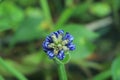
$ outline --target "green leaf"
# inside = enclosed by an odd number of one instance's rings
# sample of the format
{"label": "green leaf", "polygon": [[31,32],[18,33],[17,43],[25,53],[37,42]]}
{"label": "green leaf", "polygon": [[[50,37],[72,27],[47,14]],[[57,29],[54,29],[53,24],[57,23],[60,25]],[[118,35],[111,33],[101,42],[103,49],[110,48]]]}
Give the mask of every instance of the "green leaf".
{"label": "green leaf", "polygon": [[70,7],[74,6],[74,0],[66,0],[65,3],[66,7]]}
{"label": "green leaf", "polygon": [[62,29],[66,32],[68,32],[74,36],[74,42],[76,46],[76,50],[75,51],[71,51],[71,59],[74,60],[83,59],[87,57],[91,54],[95,47],[92,42],[98,35],[93,32],[92,32],[88,30],[82,25],[72,24],[68,24],[70,25],[66,25],[62,28],[60,29]]}
{"label": "green leaf", "polygon": [[77,19],[75,18],[80,19],[80,21],[90,21],[94,19],[93,15],[92,17],[91,14],[88,13],[89,8],[92,4],[93,0],[86,0],[86,1],[82,3],[77,6],[76,7],[76,8],[73,14],[72,13],[73,18]]}
{"label": "green leaf", "polygon": [[0,75],[0,80],[5,80],[3,77],[3,76]]}
{"label": "green leaf", "polygon": [[103,17],[109,15],[111,11],[110,5],[109,5],[106,3],[97,3],[93,4],[90,8],[90,12],[95,15],[99,17]]}
{"label": "green leaf", "polygon": [[15,29],[16,29],[16,28],[23,19],[24,17],[23,13],[21,9],[11,2],[3,1],[5,2],[0,3],[0,31],[5,31],[3,30],[12,29],[10,28]]}
{"label": "green leaf", "polygon": [[[57,29],[64,25],[66,23],[73,13],[75,8],[74,7],[72,8],[68,8],[63,11],[58,20],[56,24],[56,27],[54,28],[58,28]],[[58,25],[59,25],[59,26],[58,27]]]}
{"label": "green leaf", "polygon": [[107,70],[103,72],[102,72],[94,77],[92,80],[106,80],[110,77],[111,73],[111,70]]}
{"label": "green leaf", "polygon": [[[46,59],[44,56],[44,54],[41,54],[44,52],[40,52],[40,51],[36,53],[32,53],[29,55],[25,55],[27,56],[22,57],[21,62],[19,63],[16,61],[8,59],[4,60],[7,61],[5,62],[11,65],[12,66],[21,73],[24,74],[29,74],[35,72],[37,70],[39,69],[37,68],[41,68],[37,66],[39,65],[42,60],[42,63],[44,58],[45,63],[46,61],[45,62]],[[6,76],[11,76],[11,72],[10,74],[4,67],[0,66],[0,74]],[[50,65],[50,62],[49,63]]]}
{"label": "green leaf", "polygon": [[27,80],[27,78],[20,72],[12,66],[10,65],[12,64],[7,63],[5,60],[0,57],[0,65],[7,71],[20,80]]}
{"label": "green leaf", "polygon": [[44,19],[44,17],[42,16],[44,16],[42,11],[38,8],[36,8],[28,7],[25,11],[26,16],[32,18],[40,18]]}
{"label": "green leaf", "polygon": [[41,32],[37,30],[37,26],[39,25],[40,20],[38,19],[31,19],[33,18],[24,20],[22,24],[19,29],[17,29],[12,39],[12,43],[11,41],[12,44],[19,42],[26,41],[30,41],[34,39],[39,37],[41,35],[39,33]]}
{"label": "green leaf", "polygon": [[26,15],[27,19],[26,17],[25,19],[21,24],[20,26],[16,31],[11,41],[11,44],[9,45],[14,45],[15,43],[20,42],[28,41],[28,42],[32,40],[39,39],[43,37],[48,33],[43,30],[45,29],[42,29],[42,25],[41,25],[44,20],[43,14],[41,13],[42,12],[37,9],[28,8],[26,11],[27,17]]}
{"label": "green leaf", "polygon": [[77,8],[75,10],[75,14],[74,12],[73,16],[78,17],[84,17],[86,14],[89,8],[93,1],[91,0],[87,0],[86,2],[79,4]]}
{"label": "green leaf", "polygon": [[36,0],[16,0],[14,1],[20,4],[20,6],[26,6],[24,7],[28,6],[31,6],[36,4]]}
{"label": "green leaf", "polygon": [[111,69],[112,73],[112,76],[113,80],[120,80],[120,57],[117,58],[113,61]]}
{"label": "green leaf", "polygon": [[118,0],[111,0],[111,5],[112,5],[114,10],[117,11],[119,11],[120,7],[120,1]]}

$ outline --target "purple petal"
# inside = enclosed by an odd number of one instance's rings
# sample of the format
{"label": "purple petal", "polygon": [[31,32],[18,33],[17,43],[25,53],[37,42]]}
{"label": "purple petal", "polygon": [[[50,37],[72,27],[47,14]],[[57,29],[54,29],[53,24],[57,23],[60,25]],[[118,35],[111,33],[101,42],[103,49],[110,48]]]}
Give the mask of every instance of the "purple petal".
{"label": "purple petal", "polygon": [[65,56],[64,53],[64,51],[63,50],[59,51],[59,52],[57,56],[58,59],[63,60]]}
{"label": "purple petal", "polygon": [[67,41],[72,42],[74,38],[73,37],[72,35],[67,32],[66,33],[63,39],[64,40],[69,40]]}
{"label": "purple petal", "polygon": [[64,32],[65,31],[61,30],[56,31],[60,34],[64,34]]}
{"label": "purple petal", "polygon": [[48,46],[49,44],[49,42],[45,41],[44,41],[42,45],[43,49],[45,52],[49,50]]}
{"label": "purple petal", "polygon": [[67,43],[67,47],[70,48],[68,49],[72,51],[75,50],[76,47],[75,46],[73,43],[69,43],[68,45]]}
{"label": "purple petal", "polygon": [[53,51],[47,51],[47,55],[52,59],[54,56],[54,55]]}
{"label": "purple petal", "polygon": [[52,42],[54,41],[52,40],[51,36],[47,36],[45,41],[47,41],[51,43]]}

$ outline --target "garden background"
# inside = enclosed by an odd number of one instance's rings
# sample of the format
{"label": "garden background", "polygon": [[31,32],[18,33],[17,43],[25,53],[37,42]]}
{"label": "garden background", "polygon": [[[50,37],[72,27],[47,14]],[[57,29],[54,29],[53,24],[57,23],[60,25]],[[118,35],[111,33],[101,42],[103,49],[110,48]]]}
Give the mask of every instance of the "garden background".
{"label": "garden background", "polygon": [[65,65],[68,78],[68,80],[120,80],[120,0],[0,0],[0,80],[19,80],[18,77],[19,77],[23,80],[59,80],[59,78],[56,64],[54,63],[52,59],[49,59],[44,52],[41,45],[46,36],[52,32],[61,29],[66,32],[70,32],[74,37],[74,43],[76,46],[76,50],[71,52],[71,58],[69,62]]}

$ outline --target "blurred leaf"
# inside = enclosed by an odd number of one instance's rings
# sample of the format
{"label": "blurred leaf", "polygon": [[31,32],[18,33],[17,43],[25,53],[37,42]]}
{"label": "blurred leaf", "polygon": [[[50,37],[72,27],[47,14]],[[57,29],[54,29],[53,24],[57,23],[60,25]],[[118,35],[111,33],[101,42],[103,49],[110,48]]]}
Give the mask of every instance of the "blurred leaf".
{"label": "blurred leaf", "polygon": [[65,0],[65,3],[66,7],[72,7],[74,4],[74,0]]}
{"label": "blurred leaf", "polygon": [[[63,11],[58,20],[56,24],[56,28],[58,28],[66,23],[73,13],[75,8],[74,7],[72,8],[68,8]],[[59,26],[58,27],[58,25],[59,25]]]}
{"label": "blurred leaf", "polygon": [[14,37],[13,35],[12,43],[14,43],[24,41],[29,41],[39,37],[40,36],[39,32],[41,31],[38,31],[36,27],[39,25],[40,21],[39,19],[27,19],[25,20],[24,20],[20,28],[16,30]]}
{"label": "blurred leaf", "polygon": [[82,66],[88,68],[92,68],[98,70],[102,70],[103,69],[102,65],[98,64],[100,63],[90,61],[88,60],[83,60],[79,61],[74,61],[78,63],[75,63],[80,66]]}
{"label": "blurred leaf", "polygon": [[88,8],[89,10],[90,5],[92,5],[93,0],[86,0],[86,2],[79,4],[76,8],[72,16],[74,17],[72,18],[78,18],[83,21],[89,21],[95,18],[88,13]]}
{"label": "blurred leaf", "polygon": [[[7,60],[7,64],[8,63],[13,66],[16,68],[14,69],[16,69],[23,74],[28,74],[34,72],[36,69],[36,65],[31,65],[31,62],[30,65],[26,64],[28,65],[23,65],[19,63],[19,64],[16,62],[11,60]],[[12,75],[10,73],[7,74]]]}
{"label": "blurred leaf", "polygon": [[37,0],[16,0],[14,1],[18,3],[22,6],[26,6],[24,7],[29,6],[35,5],[36,1]]}
{"label": "blurred leaf", "polygon": [[0,66],[0,74],[6,76],[12,76],[8,73],[9,72],[5,70],[4,67]]}
{"label": "blurred leaf", "polygon": [[18,27],[18,24],[22,21],[24,16],[22,10],[16,6],[16,5],[11,2],[3,2],[1,3],[0,4],[0,31],[3,31],[11,28],[15,29],[14,28]]}
{"label": "blurred leaf", "polygon": [[120,80],[120,57],[117,58],[113,61],[111,69],[112,73],[112,76],[113,80]]}
{"label": "blurred leaf", "polygon": [[94,46],[92,42],[98,35],[93,32],[92,32],[88,30],[82,25],[72,24],[68,24],[70,25],[65,25],[64,28],[60,28],[62,29],[66,32],[68,32],[74,36],[74,42],[76,46],[76,50],[72,52],[71,53],[71,59],[74,60],[82,59],[87,57],[91,54],[94,49]]}
{"label": "blurred leaf", "polygon": [[33,40],[38,39],[45,36],[46,34],[47,33],[43,30],[41,25],[44,20],[44,18],[41,12],[39,11],[37,10],[39,9],[35,9],[33,10],[32,8],[31,10],[27,10],[26,14],[28,14],[26,19],[22,22],[20,27],[16,30],[15,35],[13,37],[12,41],[10,45],[12,45],[18,42],[27,41],[29,41]]}
{"label": "blurred leaf", "polygon": [[50,25],[53,25],[52,17],[50,12],[50,8],[47,0],[39,0],[40,2],[41,7],[44,14],[46,20],[50,22]]}
{"label": "blurred leaf", "polygon": [[120,8],[120,1],[118,0],[111,0],[111,3],[114,7],[116,11],[117,9],[117,12]]}
{"label": "blurred leaf", "polygon": [[5,80],[3,77],[3,76],[0,75],[0,80]]}
{"label": "blurred leaf", "polygon": [[112,3],[113,14],[113,18],[115,23],[116,29],[120,30],[120,26],[119,28],[120,24],[120,18],[119,13],[120,5],[120,1],[118,0],[113,0]]}
{"label": "blurred leaf", "polygon": [[110,5],[109,5],[106,3],[97,3],[93,4],[90,8],[90,12],[96,16],[101,17],[103,17],[109,15],[111,11]]}
{"label": "blurred leaf", "polygon": [[86,2],[79,4],[77,8],[75,10],[75,14],[74,12],[73,16],[80,17],[84,17],[86,14],[89,8],[92,3],[92,0],[86,0]]}
{"label": "blurred leaf", "polygon": [[38,65],[43,58],[42,59],[43,55],[42,56],[43,52],[36,52],[38,53],[34,53],[24,57],[23,58],[22,60],[23,64],[29,64],[34,65]]}
{"label": "blurred leaf", "polygon": [[[14,69],[16,69],[20,72],[24,74],[29,74],[35,72],[37,70],[38,70],[39,67],[38,66],[42,60],[43,58],[44,60],[46,59],[42,57],[44,56],[39,54],[42,54],[42,52],[38,52],[36,53],[35,53],[25,56],[20,60],[22,61],[18,63],[18,62],[8,59],[6,59],[6,62],[12,66],[16,68]],[[4,75],[5,76],[12,76],[10,75],[12,74],[7,71],[1,66],[0,67],[0,74]]]}
{"label": "blurred leaf", "polygon": [[20,80],[27,80],[27,78],[20,72],[12,66],[10,65],[12,64],[7,63],[4,59],[0,57],[0,63],[3,68],[4,66],[4,69],[10,73],[15,77]]}
{"label": "blurred leaf", "polygon": [[107,70],[107,71],[102,72],[93,78],[92,80],[107,80],[109,78],[111,74],[111,70]]}
{"label": "blurred leaf", "polygon": [[38,18],[44,18],[43,12],[38,8],[28,7],[25,11],[27,17]]}

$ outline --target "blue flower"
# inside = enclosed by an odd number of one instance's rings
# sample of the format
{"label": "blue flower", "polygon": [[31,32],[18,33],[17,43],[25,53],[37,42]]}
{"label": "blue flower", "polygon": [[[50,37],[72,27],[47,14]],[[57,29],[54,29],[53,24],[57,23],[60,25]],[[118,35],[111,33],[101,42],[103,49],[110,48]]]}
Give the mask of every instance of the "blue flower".
{"label": "blue flower", "polygon": [[74,39],[72,35],[67,32],[66,33],[65,35],[63,30],[59,30],[57,31],[52,33],[48,36],[47,36],[42,45],[43,49],[47,54],[49,57],[49,58],[53,59],[52,58],[56,57],[60,60],[63,60],[65,58],[65,54],[66,52],[75,50],[75,45],[73,43],[73,39]]}
{"label": "blue flower", "polygon": [[67,41],[72,42],[74,38],[72,37],[74,36],[70,35],[67,31],[65,37],[64,35],[64,40],[69,40]]}
{"label": "blue flower", "polygon": [[63,49],[62,51],[61,49],[58,53],[57,58],[61,60],[63,60],[65,56]]}

